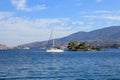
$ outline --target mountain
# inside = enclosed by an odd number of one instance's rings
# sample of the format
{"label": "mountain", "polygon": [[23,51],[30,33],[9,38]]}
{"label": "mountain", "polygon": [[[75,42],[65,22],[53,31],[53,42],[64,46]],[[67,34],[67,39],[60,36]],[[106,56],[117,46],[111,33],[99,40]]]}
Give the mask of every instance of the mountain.
{"label": "mountain", "polygon": [[109,27],[105,28],[92,31],[88,32],[79,32],[75,33],[63,38],[59,39],[59,40],[64,42],[65,40],[65,42],[69,41],[73,41],[73,40],[77,41],[86,40],[84,41],[89,40],[120,40],[120,26],[111,26],[113,27]]}
{"label": "mountain", "polygon": [[[56,44],[57,42],[56,46],[65,46],[68,42],[73,41],[80,41],[78,42],[84,41],[88,41],[90,44],[98,46],[109,46],[114,45],[120,43],[120,26],[113,26],[105,28],[104,28],[88,32],[78,32],[62,38],[55,39]],[[42,41],[40,42],[35,42],[22,45],[18,45],[20,46],[24,46],[27,47],[36,48],[45,47],[47,45],[47,41]]]}

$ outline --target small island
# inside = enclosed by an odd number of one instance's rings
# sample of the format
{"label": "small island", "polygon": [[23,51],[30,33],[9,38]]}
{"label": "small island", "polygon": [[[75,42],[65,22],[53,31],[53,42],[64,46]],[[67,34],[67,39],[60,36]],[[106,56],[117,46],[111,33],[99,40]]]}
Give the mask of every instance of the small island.
{"label": "small island", "polygon": [[68,50],[71,51],[90,51],[94,50],[97,51],[101,50],[101,48],[94,46],[89,45],[88,42],[82,42],[80,43],[76,41],[71,41],[73,42],[69,42],[67,46]]}

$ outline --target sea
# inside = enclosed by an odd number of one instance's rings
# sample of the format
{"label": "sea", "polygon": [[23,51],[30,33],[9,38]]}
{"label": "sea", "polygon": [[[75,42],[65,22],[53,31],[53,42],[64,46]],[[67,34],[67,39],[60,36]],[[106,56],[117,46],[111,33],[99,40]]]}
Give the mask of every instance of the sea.
{"label": "sea", "polygon": [[62,53],[48,53],[44,50],[39,49],[35,50],[1,50],[0,53],[0,80],[120,80],[120,49],[107,49],[100,51],[66,51]]}

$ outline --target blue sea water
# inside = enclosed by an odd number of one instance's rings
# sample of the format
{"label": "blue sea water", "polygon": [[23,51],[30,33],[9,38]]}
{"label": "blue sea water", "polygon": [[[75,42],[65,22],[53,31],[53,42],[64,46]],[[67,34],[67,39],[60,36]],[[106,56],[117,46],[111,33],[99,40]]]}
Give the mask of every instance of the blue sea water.
{"label": "blue sea water", "polygon": [[102,51],[95,51],[79,52],[81,51],[75,52],[67,52],[67,51],[63,53],[47,53],[43,50],[4,50],[0,51],[0,80],[120,80],[120,49],[108,49],[110,50]]}

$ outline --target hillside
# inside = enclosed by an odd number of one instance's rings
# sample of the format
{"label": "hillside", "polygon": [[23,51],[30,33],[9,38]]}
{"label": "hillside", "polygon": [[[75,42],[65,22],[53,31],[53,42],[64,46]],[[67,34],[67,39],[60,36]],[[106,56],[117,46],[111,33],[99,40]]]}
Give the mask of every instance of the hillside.
{"label": "hillside", "polygon": [[[103,46],[101,47],[105,46],[109,46],[107,47],[118,44],[120,43],[120,26],[112,26],[110,27],[104,28],[88,32],[78,32],[62,38],[56,39],[55,40],[56,44],[57,42],[56,46],[63,46],[63,45],[65,46],[68,42],[73,41],[80,41],[78,42],[84,41],[88,41],[90,44],[98,46]],[[27,44],[21,45],[19,46],[22,46],[34,48],[41,48],[46,46],[47,44],[47,42],[45,41],[41,41],[43,42],[35,42]]]}
{"label": "hillside", "polygon": [[113,27],[109,27],[105,28],[92,31],[88,32],[79,32],[75,33],[63,38],[59,39],[59,40],[64,42],[65,41],[66,42],[76,40],[76,41],[87,40],[112,40],[112,41],[116,40],[120,40],[120,26],[111,26]]}

